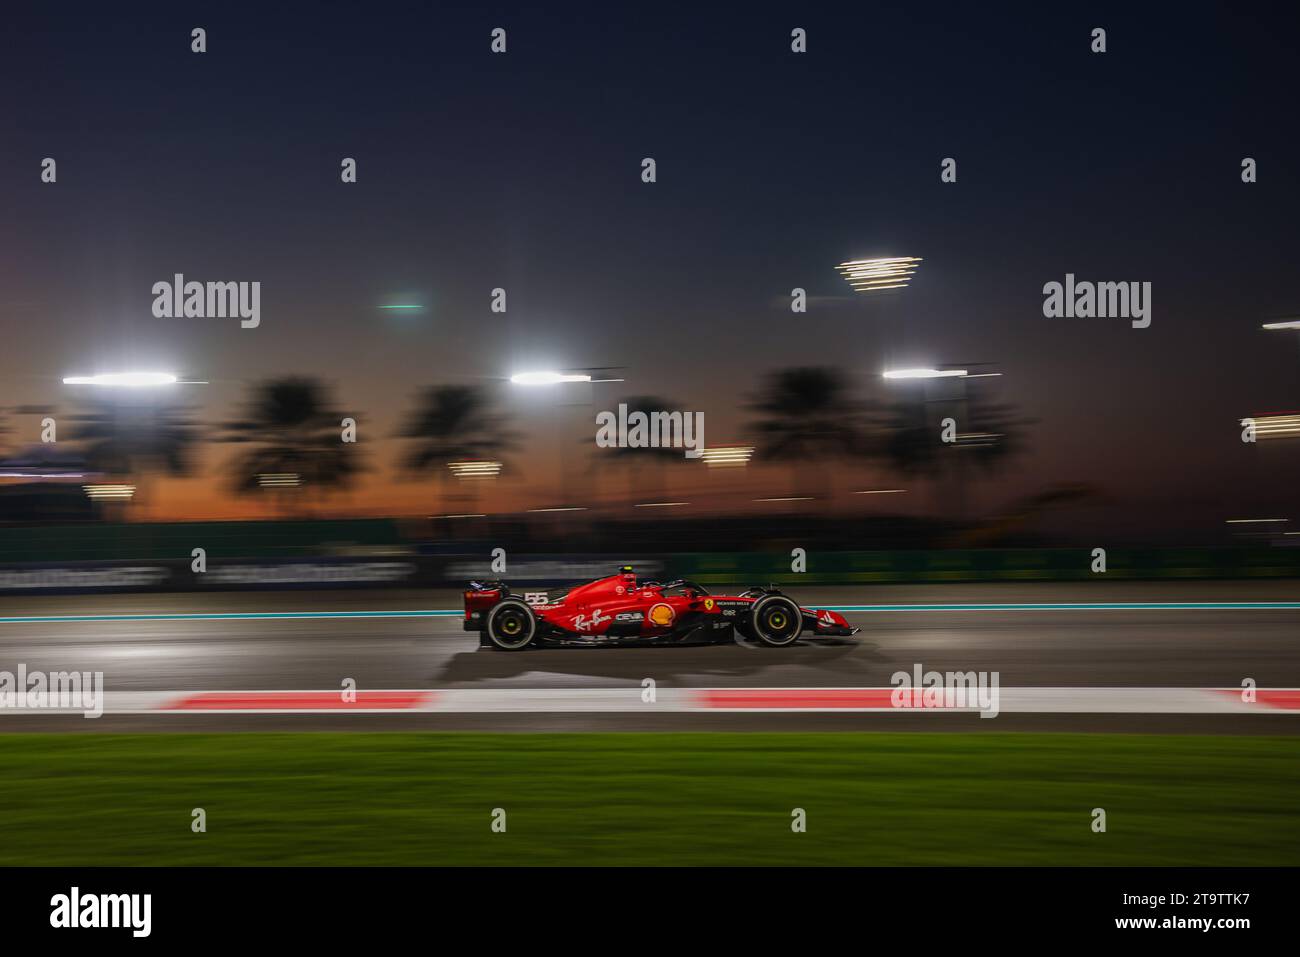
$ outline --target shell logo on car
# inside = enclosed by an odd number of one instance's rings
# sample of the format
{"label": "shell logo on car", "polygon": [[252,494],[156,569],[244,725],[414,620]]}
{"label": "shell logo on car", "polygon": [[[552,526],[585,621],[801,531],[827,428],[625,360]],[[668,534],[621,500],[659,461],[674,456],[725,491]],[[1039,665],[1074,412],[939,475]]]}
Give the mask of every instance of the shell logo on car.
{"label": "shell logo on car", "polygon": [[648,612],[647,616],[651,623],[660,626],[666,626],[672,624],[676,614],[670,605],[663,603],[659,603],[651,607]]}

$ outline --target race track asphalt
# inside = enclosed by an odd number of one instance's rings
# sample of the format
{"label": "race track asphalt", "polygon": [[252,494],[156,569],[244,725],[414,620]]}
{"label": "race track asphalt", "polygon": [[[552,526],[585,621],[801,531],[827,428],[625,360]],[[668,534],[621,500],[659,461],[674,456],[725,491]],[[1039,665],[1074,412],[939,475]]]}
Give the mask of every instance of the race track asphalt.
{"label": "race track asphalt", "polygon": [[[362,689],[631,687],[651,677],[662,687],[882,687],[898,670],[998,671],[1002,687],[1237,687],[1248,677],[1262,687],[1300,687],[1300,581],[1124,583],[1099,581],[1074,584],[995,584],[788,589],[792,597],[809,606],[869,606],[844,614],[863,631],[853,639],[808,640],[786,650],[733,645],[685,648],[536,650],[510,654],[481,649],[456,616],[263,618],[292,611],[324,616],[344,612],[418,612],[458,609],[459,591],[360,590],[19,597],[0,600],[0,669],[103,671],[108,691],[337,689],[349,677]],[[970,714],[675,714],[107,715],[93,722],[74,716],[0,714],[0,731],[64,731],[293,729],[672,730],[1041,730],[1300,733],[1300,715],[1003,715],[990,723]],[[209,614],[251,617],[148,620],[137,616]],[[1292,602],[1289,608],[1239,607],[1249,602]],[[31,620],[86,615],[90,620]],[[920,605],[965,606],[922,611]],[[908,610],[880,610],[880,605],[905,605]],[[1039,604],[1091,607],[1024,608]]]}

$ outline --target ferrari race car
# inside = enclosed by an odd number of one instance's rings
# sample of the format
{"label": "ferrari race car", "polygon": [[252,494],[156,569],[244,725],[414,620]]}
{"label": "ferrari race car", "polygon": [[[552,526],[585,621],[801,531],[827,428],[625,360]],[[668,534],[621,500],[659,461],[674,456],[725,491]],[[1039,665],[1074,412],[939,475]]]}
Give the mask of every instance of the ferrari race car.
{"label": "ferrari race car", "polygon": [[850,636],[860,631],[835,612],[802,607],[773,587],[754,587],[734,596],[713,596],[693,581],[638,582],[631,566],[623,566],[617,574],[578,585],[559,593],[535,592],[516,595],[504,582],[472,582],[464,594],[464,630],[479,632],[481,645],[514,652],[535,645],[601,646],[606,645],[707,644],[735,641],[735,634],[771,647],[791,646],[806,630],[816,636]]}

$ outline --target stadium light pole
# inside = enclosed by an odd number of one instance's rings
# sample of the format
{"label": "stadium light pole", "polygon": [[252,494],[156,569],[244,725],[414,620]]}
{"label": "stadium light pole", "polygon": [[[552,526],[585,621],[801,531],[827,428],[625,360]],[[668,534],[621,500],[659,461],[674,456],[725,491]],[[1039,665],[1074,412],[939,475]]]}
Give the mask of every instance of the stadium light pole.
{"label": "stadium light pole", "polygon": [[[572,383],[590,383],[594,380],[589,373],[576,373],[553,370],[536,370],[512,374],[508,381],[515,386],[526,387],[552,387]],[[560,456],[559,471],[559,507],[564,510],[576,504],[569,499],[573,498],[573,485],[570,473],[569,461],[571,457],[564,449],[565,425],[564,417],[558,409],[552,412],[556,436],[557,450]]]}
{"label": "stadium light pole", "polygon": [[[1262,323],[1261,328],[1266,331],[1300,331],[1300,317],[1284,317]],[[1297,341],[1300,342],[1300,337],[1297,337]]]}
{"label": "stadium light pole", "polygon": [[[99,389],[122,390],[141,397],[137,400],[127,400],[123,395],[113,402],[124,407],[128,405],[144,408],[149,416],[148,427],[153,429],[156,412],[156,390],[182,384],[206,384],[199,382],[183,382],[175,374],[167,372],[134,370],[133,371],[64,376],[61,382],[66,386],[87,386]],[[85,486],[86,495],[93,500],[125,502],[135,499],[136,485],[122,484],[95,484]]]}
{"label": "stadium light pole", "polygon": [[[894,381],[921,381],[924,392],[923,407],[936,403],[943,405],[950,409],[953,420],[958,423],[958,437],[962,423],[966,425],[969,409],[969,387],[967,379],[1001,375],[1001,373],[970,373],[966,368],[950,368],[912,367],[887,370],[881,374],[884,379]],[[951,497],[957,515],[963,519],[967,510],[965,482],[961,467],[964,460],[944,457],[953,487]],[[938,387],[940,383],[953,380],[957,383],[955,390],[951,387],[942,387],[940,395],[934,395],[931,383]],[[928,427],[931,423],[928,412],[922,412]],[[975,363],[980,367],[987,364]]]}
{"label": "stadium light pole", "polygon": [[[554,387],[569,384],[586,384],[624,382],[622,378],[596,378],[593,373],[616,370],[622,367],[585,367],[585,371],[563,371],[552,369],[533,370],[515,373],[509,376],[509,382],[513,385],[523,387]],[[554,414],[558,448],[561,455],[559,496],[563,507],[575,504],[568,500],[573,497],[573,484],[570,472],[570,455],[565,454],[563,446],[565,431],[564,417],[558,412]],[[586,407],[591,408],[590,392],[586,391]],[[570,404],[584,404],[578,401]]]}

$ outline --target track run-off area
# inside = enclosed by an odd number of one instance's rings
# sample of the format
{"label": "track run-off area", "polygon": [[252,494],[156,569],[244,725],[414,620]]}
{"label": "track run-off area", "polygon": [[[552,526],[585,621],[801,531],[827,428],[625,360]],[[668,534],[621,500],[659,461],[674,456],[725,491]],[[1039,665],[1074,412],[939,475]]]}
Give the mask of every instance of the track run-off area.
{"label": "track run-off area", "polygon": [[[247,727],[565,729],[863,728],[988,729],[973,702],[917,698],[900,708],[891,678],[900,671],[974,674],[998,683],[997,726],[1083,730],[1129,727],[1179,730],[1292,732],[1300,672],[1300,587],[1283,581],[957,585],[786,589],[801,604],[838,610],[864,630],[852,639],[807,639],[788,649],[769,649],[742,643],[700,647],[538,649],[508,654],[478,647],[477,636],[462,629],[458,591],[287,591],[10,597],[0,605],[0,672],[102,672],[104,726],[222,729]],[[87,722],[43,708],[0,708],[0,731],[87,729]],[[1260,692],[1243,699],[1243,681]]]}

